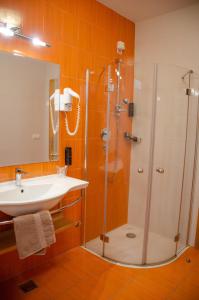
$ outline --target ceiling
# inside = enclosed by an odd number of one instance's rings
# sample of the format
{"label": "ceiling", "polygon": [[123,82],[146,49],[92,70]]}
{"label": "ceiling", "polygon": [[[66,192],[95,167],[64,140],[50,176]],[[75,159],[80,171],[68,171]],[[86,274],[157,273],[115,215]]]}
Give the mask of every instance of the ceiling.
{"label": "ceiling", "polygon": [[121,15],[125,17],[134,22],[136,22],[151,18],[158,16],[162,14],[168,13],[175,10],[183,8],[187,6],[198,2],[199,4],[199,0],[99,0],[97,1],[112,9]]}

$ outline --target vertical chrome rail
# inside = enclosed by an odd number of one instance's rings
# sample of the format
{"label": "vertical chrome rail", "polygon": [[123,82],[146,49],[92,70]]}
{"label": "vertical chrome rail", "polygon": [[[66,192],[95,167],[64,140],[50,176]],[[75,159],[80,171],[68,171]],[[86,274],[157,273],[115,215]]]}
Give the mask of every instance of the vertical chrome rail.
{"label": "vertical chrome rail", "polygon": [[[120,113],[115,112],[116,122],[116,134],[115,145],[116,157],[114,165],[115,165],[115,170],[117,170],[119,155],[119,136],[120,118]],[[120,103],[120,90],[121,72],[121,62],[119,59],[117,62],[116,60],[117,72],[117,90],[116,101],[116,105],[119,105]]]}
{"label": "vertical chrome rail", "polygon": [[117,97],[116,104],[119,104],[120,102],[120,88],[121,72],[121,62],[119,59],[117,62],[116,60],[117,68]]}
{"label": "vertical chrome rail", "polygon": [[[104,197],[104,217],[103,228],[103,232],[104,236],[106,234],[107,224],[107,211],[108,193],[108,171],[109,153],[109,140],[110,139],[108,138],[105,145],[105,174]],[[106,128],[108,133],[109,138],[110,137],[109,133],[110,131],[110,108],[111,92],[109,86],[110,88],[111,70],[111,65],[109,65],[108,68],[108,73],[107,84],[108,88],[107,99],[107,103],[106,122]],[[103,239],[103,245],[102,256],[105,256],[105,243]]]}
{"label": "vertical chrome rail", "polygon": [[143,242],[142,263],[143,265],[146,264],[147,256],[147,250],[149,234],[150,219],[151,201],[152,193],[153,175],[154,157],[155,139],[156,123],[156,119],[157,99],[157,81],[158,67],[156,63],[154,66],[154,72],[153,93],[152,114],[151,130],[150,149],[149,161],[148,180],[147,197],[147,201],[145,215],[144,235]]}
{"label": "vertical chrome rail", "polygon": [[[90,74],[93,72],[89,70],[91,69],[86,69],[86,74],[85,93],[85,123],[84,142],[84,179],[87,180],[88,180],[88,114],[89,96],[89,88]],[[85,247],[86,245],[86,238],[85,240],[86,234],[86,221],[87,205],[87,201],[86,196],[87,198],[87,192],[85,188],[84,193],[84,216],[83,237],[83,243]]]}

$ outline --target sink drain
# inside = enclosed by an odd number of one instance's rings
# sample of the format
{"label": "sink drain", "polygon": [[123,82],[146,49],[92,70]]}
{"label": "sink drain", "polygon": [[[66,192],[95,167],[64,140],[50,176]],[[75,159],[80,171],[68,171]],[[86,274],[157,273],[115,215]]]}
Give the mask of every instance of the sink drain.
{"label": "sink drain", "polygon": [[136,234],[132,233],[127,233],[126,236],[128,238],[136,238]]}

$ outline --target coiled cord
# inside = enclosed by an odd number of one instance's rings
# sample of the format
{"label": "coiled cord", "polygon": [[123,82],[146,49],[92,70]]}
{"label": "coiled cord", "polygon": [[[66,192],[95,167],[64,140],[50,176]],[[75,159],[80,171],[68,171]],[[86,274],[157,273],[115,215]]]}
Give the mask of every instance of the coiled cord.
{"label": "coiled cord", "polygon": [[71,131],[69,127],[67,115],[67,112],[65,112],[65,125],[67,133],[71,136],[77,135],[76,134],[77,132],[79,127],[80,117],[80,99],[78,100],[77,111],[77,116],[76,125],[74,131]]}

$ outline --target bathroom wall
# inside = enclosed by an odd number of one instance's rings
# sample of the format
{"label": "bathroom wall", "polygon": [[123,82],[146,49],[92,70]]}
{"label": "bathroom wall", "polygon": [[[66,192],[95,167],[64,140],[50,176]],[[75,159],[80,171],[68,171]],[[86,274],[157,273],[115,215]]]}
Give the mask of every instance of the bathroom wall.
{"label": "bathroom wall", "polygon": [[[82,178],[83,163],[84,123],[84,113],[85,69],[89,68],[97,72],[107,63],[113,60],[116,56],[116,41],[123,40],[126,44],[125,58],[132,58],[134,54],[134,24],[97,2],[93,0],[58,0],[54,1],[46,0],[32,0],[28,1],[20,0],[2,0],[0,3],[0,13],[2,9],[10,9],[9,14],[16,14],[20,16],[23,32],[26,35],[31,35],[38,36],[52,45],[52,48],[38,48],[34,47],[26,41],[0,37],[0,50],[11,51],[16,50],[21,51],[24,55],[57,63],[61,65],[61,88],[69,86],[81,94],[81,121],[79,130],[76,136],[72,138],[65,133],[63,114],[61,117],[60,144],[60,159],[59,163],[41,163],[21,166],[26,172],[29,172],[29,177],[50,174],[56,172],[56,164],[64,165],[64,147],[69,146],[73,147],[73,165],[69,169],[68,174],[75,177]],[[19,261],[16,251],[14,251],[0,255],[0,280],[7,278],[42,263],[51,256],[53,256],[65,250],[80,244],[81,238],[81,229],[77,228],[71,228],[59,234],[57,238],[57,242],[48,252],[47,256],[43,257],[33,257],[23,261]],[[0,168],[0,181],[13,179],[15,174],[15,166],[6,167]],[[70,219],[80,219],[82,214],[82,207],[79,205],[66,212],[66,217]],[[74,126],[76,114],[74,110],[69,117],[71,127]],[[64,201],[72,201],[80,192],[71,193]],[[93,119],[90,126],[95,127],[97,123],[97,119]],[[103,202],[103,196],[99,199],[92,198],[93,204],[98,200]],[[93,210],[94,220],[98,212]],[[8,218],[1,214],[1,219]],[[92,99],[93,103],[100,99]],[[97,159],[93,155],[91,159]]]}
{"label": "bathroom wall", "polygon": [[192,68],[199,72],[199,63],[198,59],[199,41],[197,37],[199,25],[199,20],[198,16],[199,12],[199,4],[198,4],[182,9],[148,20],[136,23],[136,40],[135,53],[137,62],[152,62],[169,64],[173,64],[189,68]]}
{"label": "bathroom wall", "polygon": [[[136,40],[135,45],[136,61],[143,64],[148,63],[159,63],[168,65],[170,64],[182,66],[189,69],[191,68],[198,72],[199,72],[199,58],[198,60],[199,46],[198,32],[199,28],[199,4],[197,4],[192,6],[163,15],[152,19],[136,23]],[[187,184],[184,190],[184,195],[188,200],[183,201],[182,212],[185,224],[186,223],[188,216],[190,193],[187,191],[190,190],[191,180],[192,175],[191,168],[188,164],[192,163],[193,155],[189,153],[193,150],[193,142],[191,144],[192,149],[188,149],[189,155],[187,161],[187,172],[185,175]],[[193,246],[194,241],[198,209],[198,188],[196,188],[194,199],[192,224],[190,242]],[[190,121],[194,117],[190,114]],[[195,109],[191,108],[191,109],[194,114]],[[194,132],[191,128],[189,132]],[[184,227],[183,231],[187,232]],[[192,100],[190,104],[194,104]],[[199,178],[198,174],[195,178]],[[194,137],[192,136],[192,142]],[[196,187],[199,184],[198,181]]]}

